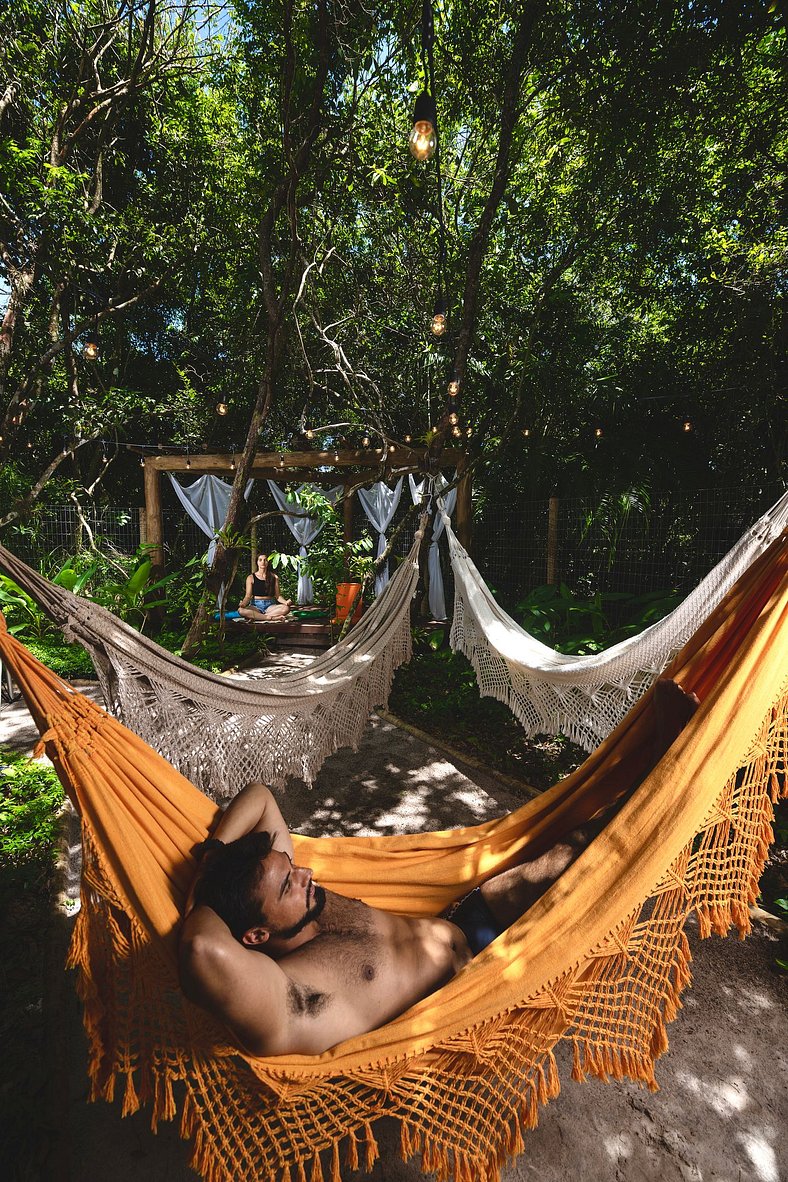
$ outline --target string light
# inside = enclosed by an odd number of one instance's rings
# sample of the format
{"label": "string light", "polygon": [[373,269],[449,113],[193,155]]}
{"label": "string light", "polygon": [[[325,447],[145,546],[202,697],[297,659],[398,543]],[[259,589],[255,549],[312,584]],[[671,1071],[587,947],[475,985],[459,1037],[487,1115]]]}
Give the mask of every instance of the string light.
{"label": "string light", "polygon": [[458,396],[460,389],[460,383],[459,378],[455,377],[450,380],[447,389],[448,395],[453,398]]}
{"label": "string light", "polygon": [[595,437],[598,439],[603,437],[604,432],[602,426],[596,426],[594,432]]}
{"label": "string light", "polygon": [[411,435],[407,433],[404,437],[404,441],[407,445],[411,443]]}
{"label": "string light", "polygon": [[144,456],[140,456],[140,460],[139,462],[141,467],[145,467],[145,458]]}
{"label": "string light", "polygon": [[233,453],[231,460],[231,464],[230,467],[232,471],[234,471],[236,466],[235,457]]}
{"label": "string light", "polygon": [[448,420],[451,425],[457,425],[458,421],[458,416],[456,412],[452,411],[448,416]]}
{"label": "string light", "polygon": [[685,419],[682,425],[682,429],[684,433],[689,433],[693,431],[693,424],[689,419]]}
{"label": "string light", "polygon": [[216,405],[216,411],[218,415],[222,416],[226,416],[228,412],[228,406],[225,402],[221,401]]}
{"label": "string light", "polygon": [[308,428],[305,432],[305,436],[307,440],[312,440],[314,437],[314,430]]}
{"label": "string light", "polygon": [[365,449],[370,447],[370,436],[365,435],[362,440],[362,445]]}
{"label": "string light", "polygon": [[445,334],[447,327],[447,306],[446,301],[443,296],[439,294],[434,306],[433,314],[430,327],[433,335],[439,338]]}
{"label": "string light", "polygon": [[459,438],[461,435],[461,431],[459,426],[455,425],[452,429],[452,436]]}
{"label": "string light", "polygon": [[83,345],[83,355],[85,359],[91,362],[97,360],[99,353],[99,341],[95,332],[91,331],[86,335]]}
{"label": "string light", "polygon": [[466,437],[471,438],[473,433],[472,429],[469,425],[466,429]]}
{"label": "string light", "polygon": [[283,454],[280,454],[279,461],[279,466],[284,466],[285,462],[285,458]]}
{"label": "string light", "polygon": [[414,109],[411,131],[409,135],[408,144],[409,149],[414,158],[420,162],[427,162],[434,156],[437,146],[436,124],[437,120],[435,98],[425,91],[418,95]]}
{"label": "string light", "polygon": [[526,438],[530,437],[530,429],[529,427],[525,427],[522,431],[522,435]]}
{"label": "string light", "polygon": [[187,470],[191,468],[191,462],[190,457],[187,453],[186,466]]}

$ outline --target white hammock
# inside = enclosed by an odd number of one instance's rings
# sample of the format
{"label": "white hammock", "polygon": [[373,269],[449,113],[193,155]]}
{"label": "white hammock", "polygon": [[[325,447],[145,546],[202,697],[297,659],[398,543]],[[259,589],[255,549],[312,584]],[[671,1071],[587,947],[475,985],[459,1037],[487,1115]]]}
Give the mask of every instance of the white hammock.
{"label": "white hammock", "polygon": [[267,679],[237,680],[204,671],[173,655],[96,604],[52,584],[0,545],[0,568],[24,588],[63,630],[67,639],[79,642],[91,655],[109,711],[153,747],[203,791],[218,800],[233,796],[251,779],[281,787],[290,775],[312,783],[324,760],[341,746],[357,746],[373,708],[386,704],[396,668],[411,658],[410,604],[418,577],[418,549],[425,529],[423,520],[411,549],[382,594],[347,636],[306,668]]}
{"label": "white hammock", "polygon": [[615,727],[727,593],[746,568],[780,535],[788,522],[788,492],[754,524],[680,605],[656,624],[598,654],[584,656],[564,655],[546,646],[520,627],[496,602],[471,559],[454,534],[447,516],[443,513],[455,581],[454,615],[450,636],[451,647],[467,656],[475,671],[481,695],[494,697],[506,704],[522,724],[528,736],[562,733],[591,752]]}

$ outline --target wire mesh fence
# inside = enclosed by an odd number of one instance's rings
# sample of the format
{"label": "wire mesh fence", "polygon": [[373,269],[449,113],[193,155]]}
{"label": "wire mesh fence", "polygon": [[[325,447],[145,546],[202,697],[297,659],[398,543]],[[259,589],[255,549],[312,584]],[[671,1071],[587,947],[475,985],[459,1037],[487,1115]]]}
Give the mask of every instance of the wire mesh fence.
{"label": "wire mesh fence", "polygon": [[[512,506],[488,505],[474,519],[472,554],[483,576],[507,609],[514,606],[520,596],[548,581],[548,554],[552,540],[554,581],[564,581],[575,593],[589,597],[599,591],[637,595],[662,590],[689,591],[731,547],[742,532],[776,499],[777,492],[742,487],[711,490],[676,491],[653,498],[648,504],[607,497],[595,505],[578,498],[559,500],[551,540],[548,501],[521,502]],[[138,508],[96,505],[83,512],[83,521],[71,505],[37,515],[34,528],[28,526],[5,531],[5,543],[27,561],[50,571],[66,558],[94,544],[133,556],[144,537],[144,512]],[[164,509],[164,537],[168,568],[173,570],[190,558],[207,552],[208,539],[180,508]],[[265,516],[256,526],[257,551],[297,552],[297,546],[281,515]],[[404,557],[412,543],[417,523],[412,515],[393,547],[395,557]],[[355,538],[367,529],[376,545],[378,537],[356,501],[352,518]],[[253,494],[252,511],[266,514],[273,508],[262,491]],[[408,512],[411,500],[404,489],[392,531]],[[451,575],[442,538],[447,604],[451,602]]]}

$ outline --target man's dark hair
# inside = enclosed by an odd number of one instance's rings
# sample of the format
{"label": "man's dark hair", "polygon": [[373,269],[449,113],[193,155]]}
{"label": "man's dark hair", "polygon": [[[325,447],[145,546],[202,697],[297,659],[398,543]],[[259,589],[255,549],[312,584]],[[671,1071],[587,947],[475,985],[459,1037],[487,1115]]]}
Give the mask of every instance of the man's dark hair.
{"label": "man's dark hair", "polygon": [[203,853],[204,863],[202,874],[195,889],[195,903],[209,906],[223,919],[236,939],[240,940],[249,928],[267,921],[253,893],[261,874],[261,860],[269,854],[273,846],[272,835],[266,831],[247,834],[227,844],[214,840],[204,843]]}

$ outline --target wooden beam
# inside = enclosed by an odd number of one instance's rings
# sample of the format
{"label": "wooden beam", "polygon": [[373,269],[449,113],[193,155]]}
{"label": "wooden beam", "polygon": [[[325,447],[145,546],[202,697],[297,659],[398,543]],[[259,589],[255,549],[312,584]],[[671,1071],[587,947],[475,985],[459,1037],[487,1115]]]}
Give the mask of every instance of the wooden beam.
{"label": "wooden beam", "polygon": [[[344,451],[302,452],[277,452],[255,453],[252,469],[274,474],[270,478],[290,479],[291,469],[307,470],[368,467],[382,461],[382,449],[349,449]],[[233,453],[215,453],[210,454],[170,455],[154,455],[145,457],[146,471],[148,464],[157,471],[191,471],[201,474],[207,473],[224,474],[233,470]],[[402,446],[389,450],[385,466],[387,471],[419,471],[428,455],[427,449]],[[440,459],[441,468],[457,467],[463,459],[467,462],[467,453],[452,449],[442,451]]]}
{"label": "wooden beam", "polygon": [[158,457],[146,457],[144,464],[144,482],[146,525],[146,541],[151,548],[149,552],[153,567],[153,580],[160,578],[164,572],[163,517],[160,490],[160,470],[153,461]]}

